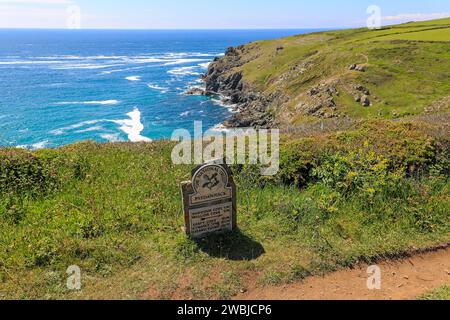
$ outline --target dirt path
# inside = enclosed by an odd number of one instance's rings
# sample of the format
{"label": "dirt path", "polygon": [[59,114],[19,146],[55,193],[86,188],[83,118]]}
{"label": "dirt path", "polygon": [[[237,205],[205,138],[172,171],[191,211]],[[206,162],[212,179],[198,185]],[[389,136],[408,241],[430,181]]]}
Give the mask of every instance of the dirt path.
{"label": "dirt path", "polygon": [[416,255],[402,260],[388,261],[377,264],[381,271],[381,290],[368,290],[367,285],[368,276],[367,271],[368,265],[362,265],[350,270],[344,270],[321,277],[310,277],[300,283],[278,287],[254,288],[243,294],[238,295],[235,299],[250,300],[308,300],[312,299],[329,300],[407,300],[415,299],[422,294],[446,284],[450,284],[450,247],[433,252]]}

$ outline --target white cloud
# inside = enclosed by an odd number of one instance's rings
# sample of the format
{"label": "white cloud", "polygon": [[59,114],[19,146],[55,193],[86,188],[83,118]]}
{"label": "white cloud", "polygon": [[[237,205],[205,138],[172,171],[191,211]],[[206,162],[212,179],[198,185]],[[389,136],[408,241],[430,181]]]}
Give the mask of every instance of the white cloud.
{"label": "white cloud", "polygon": [[384,16],[383,15],[382,20],[389,21],[420,21],[436,19],[445,18],[450,17],[450,12],[442,12],[440,13],[405,13],[396,15],[388,16]]}

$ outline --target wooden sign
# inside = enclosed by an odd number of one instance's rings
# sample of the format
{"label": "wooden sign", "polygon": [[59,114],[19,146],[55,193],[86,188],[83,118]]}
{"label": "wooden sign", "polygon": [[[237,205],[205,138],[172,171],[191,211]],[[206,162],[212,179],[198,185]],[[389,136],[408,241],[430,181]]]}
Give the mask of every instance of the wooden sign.
{"label": "wooden sign", "polygon": [[235,230],[237,226],[236,186],[233,180],[231,171],[228,166],[221,161],[214,161],[198,167],[192,171],[192,181],[182,183],[183,206],[185,217],[185,230],[187,234],[193,238],[200,238],[205,237],[211,234],[216,234],[228,232]]}

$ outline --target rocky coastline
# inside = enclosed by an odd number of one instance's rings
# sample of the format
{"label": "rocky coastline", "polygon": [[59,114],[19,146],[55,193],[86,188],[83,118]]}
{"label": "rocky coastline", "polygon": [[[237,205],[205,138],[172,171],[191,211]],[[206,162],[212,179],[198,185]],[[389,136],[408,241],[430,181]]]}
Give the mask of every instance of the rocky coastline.
{"label": "rocky coastline", "polygon": [[198,86],[189,88],[186,94],[191,95],[197,95],[218,96],[222,103],[229,106],[234,106],[235,114],[222,124],[227,128],[241,128],[245,127],[262,128],[270,128],[273,124],[273,120],[269,115],[267,111],[268,101],[258,92],[245,83],[241,72],[237,72],[234,70],[247,62],[242,54],[245,47],[241,46],[236,48],[232,47],[228,48],[223,58],[215,58],[213,62],[209,65],[207,72],[201,77],[204,82],[204,87]]}

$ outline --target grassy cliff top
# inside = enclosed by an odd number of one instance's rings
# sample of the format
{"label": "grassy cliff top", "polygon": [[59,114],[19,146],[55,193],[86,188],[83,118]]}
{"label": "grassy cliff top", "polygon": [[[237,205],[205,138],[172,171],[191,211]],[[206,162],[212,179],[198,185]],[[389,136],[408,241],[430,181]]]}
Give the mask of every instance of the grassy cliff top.
{"label": "grassy cliff top", "polygon": [[[296,124],[315,119],[348,116],[354,118],[395,118],[440,110],[448,110],[450,106],[450,18],[430,21],[418,22],[384,27],[378,30],[360,29],[329,31],[288,37],[276,40],[254,42],[238,48],[243,63],[229,71],[233,73],[242,72],[245,83],[267,97],[282,96],[284,99],[276,99],[269,107],[269,112],[274,114],[279,123]],[[361,102],[365,95],[368,99],[364,107]],[[325,94],[326,89],[332,93]]]}
{"label": "grassy cliff top", "polygon": [[[229,298],[250,287],[283,284],[357,264],[362,261],[374,262],[381,258],[401,256],[405,253],[450,242],[449,146],[447,130],[437,132],[425,123],[380,120],[375,122],[366,122],[345,132],[315,135],[305,138],[283,137],[280,153],[280,172],[274,177],[261,177],[257,166],[233,166],[238,191],[238,232],[194,242],[183,234],[184,217],[181,204],[180,183],[189,179],[194,165],[172,165],[171,154],[174,144],[170,142],[101,144],[86,142],[57,149],[31,151],[16,149],[0,149],[0,299],[55,298]],[[78,265],[82,272],[82,292],[66,289],[67,267]]]}

